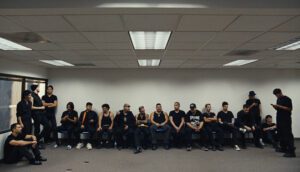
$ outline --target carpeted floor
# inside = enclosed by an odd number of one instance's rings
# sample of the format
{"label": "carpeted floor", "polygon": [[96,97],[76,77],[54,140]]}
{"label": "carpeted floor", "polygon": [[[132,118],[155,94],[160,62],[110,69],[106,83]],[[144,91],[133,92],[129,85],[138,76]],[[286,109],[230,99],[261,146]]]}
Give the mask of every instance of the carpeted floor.
{"label": "carpeted floor", "polygon": [[[206,152],[198,149],[194,149],[190,152],[188,152],[184,149],[177,149],[165,150],[161,148],[155,151],[147,150],[140,154],[135,155],[131,150],[123,150],[119,151],[115,149],[94,149],[90,151],[86,149],[78,150],[65,150],[65,146],[55,149],[49,146],[46,150],[42,151],[43,155],[49,159],[41,166],[30,166],[25,161],[12,165],[0,164],[0,172],[7,172],[72,172],[116,172],[120,171],[125,172],[151,172],[155,171],[160,172],[197,172],[201,171],[206,172],[254,172],[300,172],[300,153],[299,148],[295,153],[299,156],[296,158],[283,158],[282,154],[274,152],[269,146],[262,150],[250,146],[247,150],[243,150],[239,152],[235,151],[229,147],[225,147],[225,152],[215,151],[217,152],[210,151]],[[300,141],[297,141],[295,146],[300,147]]]}

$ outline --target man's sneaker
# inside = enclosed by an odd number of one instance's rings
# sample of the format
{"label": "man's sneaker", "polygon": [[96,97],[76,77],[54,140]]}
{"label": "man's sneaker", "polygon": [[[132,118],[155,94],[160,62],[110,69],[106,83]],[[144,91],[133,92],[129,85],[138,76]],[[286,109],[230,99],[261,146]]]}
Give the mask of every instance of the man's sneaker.
{"label": "man's sneaker", "polygon": [[265,144],[262,139],[261,137],[259,140],[259,141],[262,146],[265,146]]}
{"label": "man's sneaker", "polygon": [[37,160],[34,160],[30,161],[30,164],[33,165],[41,165],[42,163],[42,162]]}
{"label": "man's sneaker", "polygon": [[71,145],[67,145],[67,148],[65,149],[70,150],[72,149],[72,146]]}
{"label": "man's sneaker", "polygon": [[214,151],[216,151],[216,146],[212,146],[211,150]]}
{"label": "man's sneaker", "polygon": [[88,150],[92,150],[92,146],[91,143],[87,143],[86,147]]}
{"label": "man's sneaker", "polygon": [[221,151],[225,151],[224,150],[222,146],[218,146],[217,149],[217,150]]}
{"label": "man's sneaker", "polygon": [[135,151],[134,150],[134,154],[137,154],[142,152],[142,151],[141,147],[137,147]]}
{"label": "man's sneaker", "polygon": [[186,149],[187,151],[191,151],[192,149],[191,145],[190,147],[189,145]]}
{"label": "man's sneaker", "polygon": [[171,147],[167,144],[165,144],[164,147],[165,150],[169,150],[170,148]]}
{"label": "man's sneaker", "polygon": [[58,144],[54,144],[53,148],[58,148],[60,146]]}
{"label": "man's sneaker", "polygon": [[241,133],[246,133],[248,131],[244,128],[239,128],[239,131],[243,132]]}
{"label": "man's sneaker", "polygon": [[207,146],[205,146],[202,148],[204,151],[208,151],[209,150]]}
{"label": "man's sneaker", "polygon": [[296,157],[296,155],[293,151],[293,153],[285,153],[283,156],[283,157],[292,158]]}
{"label": "man's sneaker", "polygon": [[36,160],[42,162],[43,161],[47,161],[47,158],[45,158],[41,156],[37,158],[36,159]]}
{"label": "man's sneaker", "polygon": [[237,145],[235,145],[234,148],[236,151],[240,151],[240,147]]}
{"label": "man's sneaker", "polygon": [[156,144],[155,146],[154,144],[152,147],[152,150],[156,150],[157,148]]}
{"label": "man's sneaker", "polygon": [[80,149],[83,148],[84,144],[82,143],[78,143],[76,147],[76,149]]}

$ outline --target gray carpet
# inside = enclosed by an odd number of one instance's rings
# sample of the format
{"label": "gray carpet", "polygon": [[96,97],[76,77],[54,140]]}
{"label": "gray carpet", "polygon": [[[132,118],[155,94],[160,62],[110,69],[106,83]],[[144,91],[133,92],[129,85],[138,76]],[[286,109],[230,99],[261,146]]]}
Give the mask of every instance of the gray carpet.
{"label": "gray carpet", "polygon": [[[120,171],[125,172],[151,172],[155,171],[164,172],[199,172],[197,171],[214,172],[216,171],[221,172],[254,172],[300,172],[300,151],[298,149],[296,153],[299,157],[290,159],[282,157],[282,154],[273,152],[275,151],[269,147],[262,150],[250,146],[247,150],[243,150],[239,152],[235,151],[229,147],[225,147],[225,152],[216,151],[216,152],[211,151],[205,152],[198,149],[194,149],[190,152],[185,151],[185,149],[173,149],[169,150],[159,149],[155,151],[147,150],[135,156],[131,150],[126,150],[96,149],[89,151],[85,148],[81,150],[67,150],[63,147],[56,149],[49,147],[46,150],[42,151],[43,155],[49,159],[41,166],[29,166],[25,161],[12,165],[0,164],[0,171],[3,172],[9,171],[10,172],[78,172],[116,172]],[[300,141],[296,142],[297,147],[300,148]]]}

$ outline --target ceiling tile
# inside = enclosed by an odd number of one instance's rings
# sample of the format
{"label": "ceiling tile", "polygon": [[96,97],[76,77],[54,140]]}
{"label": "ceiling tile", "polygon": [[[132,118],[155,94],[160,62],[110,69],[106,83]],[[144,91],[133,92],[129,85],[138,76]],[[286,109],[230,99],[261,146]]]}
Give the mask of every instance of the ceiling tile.
{"label": "ceiling tile", "polygon": [[4,17],[0,16],[0,33],[6,33],[21,32],[27,32],[28,30],[17,24],[16,24],[13,22]]}
{"label": "ceiling tile", "polygon": [[101,49],[133,49],[133,47],[131,43],[126,43],[128,42],[122,43],[117,43],[119,42],[114,43],[110,43],[110,42],[108,43],[96,43],[94,44],[96,48]]}
{"label": "ceiling tile", "polygon": [[206,42],[211,39],[216,35],[216,32],[173,32],[169,41],[170,43],[187,42],[198,42],[202,43]]}
{"label": "ceiling tile", "polygon": [[300,16],[296,17],[289,21],[279,26],[272,31],[287,31],[296,32],[300,32]]}
{"label": "ceiling tile", "polygon": [[240,42],[240,43],[248,41],[248,40],[252,39],[260,34],[262,32],[221,32],[217,34],[215,38],[210,41],[215,42]]}
{"label": "ceiling tile", "polygon": [[77,43],[88,42],[80,33],[76,32],[46,32],[42,33],[38,33],[46,39],[52,41],[50,42],[61,43]]}
{"label": "ceiling tile", "polygon": [[125,43],[123,42],[131,43],[130,39],[129,34],[128,32],[82,32],[88,40],[94,43],[103,42],[112,42]]}
{"label": "ceiling tile", "polygon": [[268,32],[251,41],[252,42],[266,42],[279,43],[277,44],[283,43],[290,40],[295,38],[300,37],[300,32],[289,32],[291,33],[285,32]]}
{"label": "ceiling tile", "polygon": [[95,46],[91,45],[93,44],[87,43],[60,43],[59,45],[64,48],[68,50],[94,50],[96,49]]}

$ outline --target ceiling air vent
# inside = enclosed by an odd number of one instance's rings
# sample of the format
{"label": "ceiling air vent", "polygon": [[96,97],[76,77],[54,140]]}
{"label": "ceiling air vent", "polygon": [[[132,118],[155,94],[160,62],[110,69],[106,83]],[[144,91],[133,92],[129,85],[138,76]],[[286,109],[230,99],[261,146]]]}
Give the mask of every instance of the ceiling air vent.
{"label": "ceiling air vent", "polygon": [[76,63],[78,64],[73,64],[77,67],[90,67],[97,66],[95,64],[91,63]]}
{"label": "ceiling air vent", "polygon": [[249,56],[259,52],[258,50],[234,50],[230,52],[224,55],[228,56]]}
{"label": "ceiling air vent", "polygon": [[0,33],[0,37],[7,39],[14,42],[21,43],[49,43],[50,41],[44,38],[36,33],[32,32],[17,32],[15,33]]}

